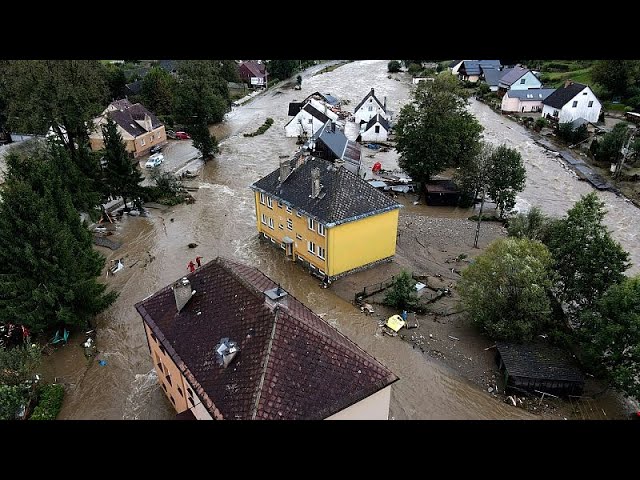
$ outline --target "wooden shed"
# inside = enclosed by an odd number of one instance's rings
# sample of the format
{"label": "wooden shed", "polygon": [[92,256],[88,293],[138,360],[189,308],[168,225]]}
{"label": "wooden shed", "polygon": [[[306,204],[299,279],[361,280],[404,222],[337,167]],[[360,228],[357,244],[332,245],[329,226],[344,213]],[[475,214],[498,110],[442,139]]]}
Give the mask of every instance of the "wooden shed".
{"label": "wooden shed", "polygon": [[497,342],[496,346],[500,370],[504,372],[506,388],[514,387],[518,389],[533,392],[537,391],[559,395],[581,395],[584,387],[584,376],[571,357],[561,349],[544,344],[537,343],[521,344],[502,342]]}
{"label": "wooden shed", "polygon": [[443,179],[441,180],[432,180],[425,183],[425,192],[426,204],[432,206],[457,206],[461,196],[460,192],[454,182],[448,179]]}

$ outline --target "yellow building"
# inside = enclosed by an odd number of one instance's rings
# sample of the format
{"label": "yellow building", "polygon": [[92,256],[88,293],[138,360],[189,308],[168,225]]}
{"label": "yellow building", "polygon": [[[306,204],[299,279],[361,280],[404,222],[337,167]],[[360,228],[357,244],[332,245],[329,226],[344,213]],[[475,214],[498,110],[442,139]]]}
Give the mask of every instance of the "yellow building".
{"label": "yellow building", "polygon": [[315,273],[330,280],[389,259],[395,254],[398,219],[400,205],[353,173],[326,160],[299,154],[292,159],[281,163],[280,168],[254,183],[251,187],[254,191],[256,211],[257,229],[262,238],[280,247],[288,258],[305,264]]}
{"label": "yellow building", "polygon": [[181,419],[232,420],[272,419],[289,420],[352,419],[387,420],[389,412],[391,385],[399,379],[395,374],[255,268],[222,258],[216,258],[185,277],[161,289],[135,305],[142,318],[151,356],[161,388]]}

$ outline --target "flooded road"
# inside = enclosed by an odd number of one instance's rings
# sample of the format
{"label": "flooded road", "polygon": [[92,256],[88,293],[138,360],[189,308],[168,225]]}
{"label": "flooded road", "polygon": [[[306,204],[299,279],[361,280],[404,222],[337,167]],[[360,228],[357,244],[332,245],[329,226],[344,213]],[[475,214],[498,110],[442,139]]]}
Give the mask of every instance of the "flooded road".
{"label": "flooded road", "polygon": [[[327,74],[312,76],[313,71],[305,73],[301,91],[282,89],[271,90],[229,113],[225,124],[215,127],[223,149],[218,157],[204,166],[200,176],[189,184],[200,189],[193,193],[197,203],[164,209],[151,209],[149,218],[125,217],[113,239],[124,243],[118,251],[102,250],[108,259],[125,258],[125,269],[104,281],[122,293],[116,303],[97,318],[99,359],[107,360],[106,366],[99,366],[96,360],[86,360],[79,345],[81,338],[74,338],[49,359],[46,375],[67,384],[67,395],[59,419],[171,419],[175,414],[156,382],[141,320],[133,305],[187,272],[187,263],[197,255],[203,256],[205,262],[222,255],[257,267],[392,370],[401,379],[392,388],[390,419],[502,419],[538,417],[504,404],[438,361],[415,350],[407,343],[376,335],[377,320],[363,315],[354,306],[338,297],[331,289],[320,289],[317,281],[300,267],[286,260],[280,251],[260,242],[257,237],[252,193],[248,186],[277,167],[279,155],[289,155],[296,150],[295,139],[285,138],[283,128],[288,119],[287,110],[289,101],[298,100],[317,90],[351,101],[346,108],[352,110],[372,86],[396,113],[408,99],[409,83],[387,78],[387,61],[361,61],[347,64]],[[553,167],[551,194],[545,194],[542,171],[550,161],[533,147],[525,144],[527,167],[533,179],[523,194],[523,200],[536,203],[544,201],[543,208],[551,213],[562,214],[574,199],[563,199],[562,194],[578,196],[587,185],[573,178],[559,166]],[[486,138],[503,138],[514,143],[531,141],[501,124],[479,105],[471,105],[477,115],[486,117]],[[276,122],[265,134],[250,138],[242,137],[243,133],[255,131],[269,116]],[[199,245],[194,250],[187,247],[191,241]],[[179,148],[189,148],[185,141]]]}
{"label": "flooded road", "polygon": [[595,190],[588,182],[578,180],[576,174],[567,167],[564,161],[553,156],[533,141],[524,127],[496,113],[486,105],[471,99],[470,110],[478,119],[484,128],[484,137],[488,142],[496,144],[506,143],[507,146],[517,149],[522,155],[527,172],[526,188],[518,197],[518,207],[527,208],[537,204],[545,213],[559,217],[564,215],[582,195],[595,191],[600,199],[605,202],[608,213],[603,221],[611,231],[613,238],[620,242],[624,249],[630,253],[632,265],[626,274],[633,275],[640,273],[640,226],[638,222],[639,210],[630,202],[612,192]]}

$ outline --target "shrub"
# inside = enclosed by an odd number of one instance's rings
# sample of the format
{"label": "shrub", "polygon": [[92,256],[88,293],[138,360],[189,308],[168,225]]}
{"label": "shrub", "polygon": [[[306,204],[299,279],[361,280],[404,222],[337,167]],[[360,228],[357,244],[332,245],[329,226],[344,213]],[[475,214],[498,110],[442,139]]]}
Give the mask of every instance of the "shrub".
{"label": "shrub", "polygon": [[274,122],[274,121],[271,117],[267,118],[262,126],[258,128],[255,132],[246,134],[245,132],[244,137],[252,137],[260,135],[266,132]]}
{"label": "shrub", "polygon": [[21,405],[25,404],[27,401],[27,396],[23,387],[18,385],[6,385],[0,384],[0,420],[14,420]]}
{"label": "shrub", "polygon": [[38,404],[31,415],[30,420],[55,420],[62,406],[64,395],[64,389],[62,385],[57,384],[55,385],[46,385],[41,388],[40,396]]}
{"label": "shrub", "polygon": [[418,299],[415,287],[416,282],[413,279],[409,273],[403,270],[399,275],[395,277],[393,284],[389,288],[386,293],[383,303],[388,306],[404,310],[412,309],[416,307],[418,303]]}
{"label": "shrub", "polygon": [[548,120],[542,117],[541,117],[537,119],[534,124],[534,129],[537,131],[539,131],[548,126]]}
{"label": "shrub", "polygon": [[400,62],[396,60],[393,60],[388,63],[388,72],[391,73],[395,73],[400,72],[401,68],[401,66]]}

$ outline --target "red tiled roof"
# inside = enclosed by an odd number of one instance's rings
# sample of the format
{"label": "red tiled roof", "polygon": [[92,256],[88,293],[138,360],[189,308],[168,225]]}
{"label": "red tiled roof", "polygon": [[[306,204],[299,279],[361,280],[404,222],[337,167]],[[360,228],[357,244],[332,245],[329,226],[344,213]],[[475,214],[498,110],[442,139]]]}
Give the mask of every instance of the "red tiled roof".
{"label": "red tiled roof", "polygon": [[[393,373],[289,294],[286,305],[272,310],[265,304],[264,290],[276,287],[276,283],[256,269],[227,259],[217,258],[187,276],[197,293],[178,314],[170,285],[135,305],[138,311],[190,382],[214,417],[229,419],[323,419],[369,396],[397,380]],[[240,352],[226,369],[217,364],[214,349],[223,336],[239,343]]]}

